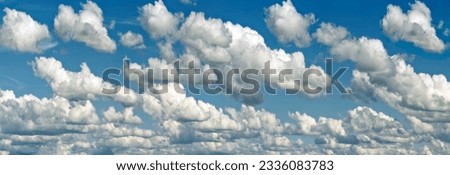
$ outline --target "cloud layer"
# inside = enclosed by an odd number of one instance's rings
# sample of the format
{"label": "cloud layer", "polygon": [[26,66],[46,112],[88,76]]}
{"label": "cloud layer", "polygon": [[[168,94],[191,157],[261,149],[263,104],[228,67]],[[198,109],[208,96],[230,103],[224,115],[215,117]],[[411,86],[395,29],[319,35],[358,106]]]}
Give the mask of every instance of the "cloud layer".
{"label": "cloud layer", "polygon": [[[154,85],[158,88],[167,88],[169,92],[160,94],[149,91],[138,92],[136,88],[110,84],[95,74],[87,63],[81,63],[79,71],[67,69],[62,58],[38,56],[30,62],[35,75],[47,82],[52,91],[51,97],[38,97],[32,94],[17,96],[13,90],[0,90],[0,154],[450,154],[450,83],[444,74],[434,75],[418,72],[406,60],[404,54],[390,54],[380,39],[363,36],[354,36],[344,27],[328,22],[322,22],[312,35],[309,28],[317,21],[313,14],[300,15],[290,0],[267,7],[265,21],[268,28],[281,43],[291,43],[303,48],[316,41],[328,50],[329,55],[339,61],[347,61],[355,64],[351,79],[352,93],[344,95],[357,102],[363,102],[336,116],[312,116],[302,111],[294,111],[277,114],[255,105],[264,102],[264,92],[252,95],[236,94],[230,95],[242,104],[237,107],[223,107],[197,99],[187,93],[186,78],[178,82],[171,78],[162,78],[162,69],[174,70],[199,68],[203,71],[212,68],[225,72],[232,69],[254,68],[260,70],[267,64],[276,71],[272,76],[255,75],[255,79],[264,88],[270,85],[279,90],[291,90],[304,84],[295,80],[301,79],[305,71],[315,69],[322,73],[311,82],[314,86],[327,87],[331,81],[320,66],[306,65],[304,53],[298,51],[290,52],[269,47],[261,34],[252,28],[218,18],[208,17],[202,12],[193,12],[186,14],[170,12],[161,0],[138,7],[138,22],[160,49],[160,58],[149,58],[146,64],[130,63],[130,68],[145,71],[151,68],[158,79]],[[87,1],[76,14],[71,6],[60,5],[54,23],[56,33],[63,39],[82,42],[100,52],[115,52],[116,46],[103,24],[103,11],[93,2]],[[394,40],[405,40],[431,52],[442,52],[445,48],[431,24],[431,12],[423,3],[416,1],[405,15],[399,7],[390,4],[381,24],[385,33]],[[52,40],[47,26],[39,23],[25,13],[6,8],[0,32],[0,39],[4,47],[21,52],[39,53],[45,50],[39,43]],[[123,46],[133,48],[145,48],[143,35],[125,29],[126,33],[119,33],[120,42]],[[371,106],[371,101],[380,100],[398,112],[399,116],[390,116]],[[299,96],[327,98],[326,94],[309,94],[300,90]],[[228,91],[248,86],[231,78],[235,82]],[[104,94],[102,88],[120,89],[117,94]],[[295,73],[284,76],[283,69],[293,69]],[[180,68],[173,64],[174,60],[180,61]],[[188,65],[188,61],[196,61],[192,68]],[[263,84],[268,79],[273,80],[271,84]],[[28,26],[27,31],[20,31],[24,26]],[[212,76],[219,80],[217,73]],[[280,76],[285,78],[282,82]]]}

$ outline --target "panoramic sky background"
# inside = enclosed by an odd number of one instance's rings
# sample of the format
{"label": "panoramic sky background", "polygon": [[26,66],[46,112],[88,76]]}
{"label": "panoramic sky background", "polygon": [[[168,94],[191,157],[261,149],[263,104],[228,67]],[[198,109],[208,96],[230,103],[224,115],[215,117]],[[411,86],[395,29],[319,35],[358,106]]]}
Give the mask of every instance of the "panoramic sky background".
{"label": "panoramic sky background", "polygon": [[[450,3],[445,1],[308,1],[304,0],[268,1],[175,0],[157,1],[64,1],[0,0],[1,15],[0,30],[0,154],[450,154],[450,74],[450,53],[448,47],[450,32]],[[103,94],[102,88],[110,88],[116,85],[101,78],[103,71],[109,68],[122,69],[124,57],[130,59],[130,68],[143,70],[152,69],[160,76],[162,68],[177,70],[172,63],[178,59],[185,68],[188,61],[195,61],[195,67],[204,70],[215,68],[223,71],[249,68],[262,69],[266,60],[278,71],[270,78],[278,93],[274,95],[263,92],[252,95],[222,93],[214,95],[190,93],[186,87],[187,79],[183,78],[181,85],[169,78],[161,80],[158,86],[181,87],[187,91],[181,95],[170,88],[169,93],[159,94],[139,91],[135,77],[131,77],[132,84],[123,86],[118,94]],[[333,86],[333,93],[308,94],[303,91],[293,95],[287,95],[283,92],[290,89],[307,69],[318,69],[324,76],[314,76],[310,82],[313,86],[326,87],[332,75],[325,76],[325,61],[328,57],[333,59],[334,74],[340,66],[349,68],[339,79],[352,94],[342,94]],[[295,72],[282,82],[277,79],[282,69],[291,69]],[[264,88],[267,79],[261,75],[253,77]],[[232,90],[249,86],[243,82],[234,82]],[[123,73],[115,79],[122,80]]]}

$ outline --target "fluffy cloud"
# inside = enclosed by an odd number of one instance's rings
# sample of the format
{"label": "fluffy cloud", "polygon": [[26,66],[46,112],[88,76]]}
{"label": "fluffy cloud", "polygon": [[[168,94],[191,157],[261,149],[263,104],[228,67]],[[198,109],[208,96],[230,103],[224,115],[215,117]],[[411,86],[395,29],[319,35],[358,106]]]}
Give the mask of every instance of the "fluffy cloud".
{"label": "fluffy cloud", "polygon": [[266,12],[266,19],[265,19],[267,26],[271,32],[275,35],[280,42],[285,43],[293,42],[298,47],[304,47],[309,46],[311,39],[308,30],[310,25],[316,22],[314,14],[307,14],[303,15],[297,12],[297,11],[293,5],[291,0],[287,0],[282,3],[282,5],[278,4],[273,5],[268,8]]}
{"label": "fluffy cloud", "polygon": [[104,116],[108,122],[128,123],[131,124],[141,124],[142,122],[142,120],[137,116],[133,114],[133,108],[129,107],[124,109],[123,113],[119,112],[116,112],[116,109],[112,107],[109,107],[108,110],[103,113]]}
{"label": "fluffy cloud", "polygon": [[[96,108],[90,100],[73,102],[62,97],[56,96],[52,98],[38,98],[32,95],[25,95],[21,97],[16,97],[12,91],[0,91],[0,138],[2,138],[0,143],[1,149],[8,149],[7,154],[107,154],[120,153],[121,149],[142,144],[153,146],[160,144],[164,144],[164,139],[159,136],[155,136],[155,132],[151,130],[141,129],[138,126],[141,122],[140,118],[133,115],[132,108],[125,108],[123,112],[110,108],[104,112],[105,118],[100,118],[97,114]],[[128,153],[137,152],[140,150],[127,149]],[[121,125],[123,123],[128,125]]]}
{"label": "fluffy cloud", "polygon": [[450,84],[444,75],[430,75],[422,73],[415,73],[413,68],[409,65],[401,58],[395,56],[391,60],[395,67],[388,72],[375,73],[354,71],[352,83],[355,85],[354,91],[369,96],[374,96],[379,98],[406,115],[417,117],[423,121],[430,122],[448,122],[450,118],[449,114],[450,110],[450,99],[448,95],[450,92],[449,90]]}
{"label": "fluffy cloud", "polygon": [[411,5],[411,9],[405,14],[399,6],[392,5],[388,5],[387,9],[387,13],[382,20],[381,23],[384,33],[394,41],[403,40],[411,42],[416,46],[431,52],[436,52],[441,53],[445,48],[445,44],[436,35],[436,30],[432,27],[431,20],[432,22],[431,11],[423,2],[417,1]]}
{"label": "fluffy cloud", "polygon": [[[322,42],[331,46],[330,53],[340,59],[349,59],[357,63],[357,70],[353,71],[352,89],[355,96],[364,98],[367,97],[371,98],[377,97],[383,100],[406,115],[417,117],[424,121],[430,122],[445,121],[449,121],[450,117],[449,115],[450,97],[445,94],[450,94],[449,88],[450,84],[444,75],[431,75],[423,73],[416,73],[411,65],[407,64],[401,55],[389,56],[381,41],[377,39],[370,39],[362,37],[358,39],[352,38],[345,38],[338,42]],[[327,31],[334,32],[339,31],[338,27],[334,26],[333,29]]]}
{"label": "fluffy cloud", "polygon": [[[182,85],[170,79],[160,78],[156,83],[156,88],[167,88],[168,92],[160,94],[147,91],[138,95],[133,90],[122,87],[119,93],[112,95],[100,93],[103,86],[110,89],[114,86],[92,73],[86,63],[81,64],[81,70],[76,72],[65,69],[62,63],[54,58],[38,57],[32,63],[35,74],[48,82],[54,93],[52,98],[39,98],[33,95],[16,96],[13,91],[0,90],[0,154],[449,154],[450,127],[448,123],[449,105],[449,83],[445,76],[418,73],[398,55],[389,56],[381,41],[364,37],[352,38],[346,29],[324,22],[314,35],[319,42],[329,46],[331,55],[341,60],[350,60],[356,63],[352,83],[355,97],[382,99],[405,115],[411,127],[406,127],[408,123],[401,123],[394,118],[368,107],[361,106],[350,110],[345,117],[325,116],[315,117],[298,111],[287,114],[290,118],[286,120],[269,111],[246,105],[241,105],[240,109],[231,107],[221,108],[187,95]],[[263,36],[250,28],[213,18],[205,18],[203,13],[191,13],[179,26],[177,21],[173,32],[157,31],[154,37],[167,39],[166,43],[159,44],[164,59],[150,58],[147,66],[130,63],[130,67],[143,70],[151,68],[157,77],[161,77],[162,69],[177,70],[171,61],[179,59],[184,67],[189,60],[197,61],[194,67],[203,69],[216,68],[224,71],[234,68],[262,68],[265,62],[270,61],[271,67],[277,69],[274,79],[278,79],[281,69],[292,68],[298,73],[287,77],[285,82],[273,81],[276,87],[289,89],[307,68],[301,52],[288,53],[280,49],[272,49],[265,45]],[[159,15],[177,16],[170,13],[161,1],[148,5],[152,14],[157,9],[163,9],[163,13],[157,12],[152,25],[163,18]],[[183,46],[183,50],[179,57],[173,51],[171,38]],[[124,105],[107,107],[97,101],[100,97],[103,100],[113,100]],[[266,77],[257,77],[258,81],[262,81]],[[178,87],[181,92],[175,91],[174,87]],[[246,85],[236,84],[236,88]]]}
{"label": "fluffy cloud", "polygon": [[171,35],[175,33],[177,29],[177,26],[179,22],[177,16],[168,11],[167,7],[164,4],[162,0],[153,2],[155,3],[153,4],[150,3],[141,7],[139,11],[140,15],[138,19],[145,30],[154,38],[158,38]]}
{"label": "fluffy cloud", "polygon": [[108,32],[106,28],[103,24],[103,13],[101,9],[97,5],[97,4],[91,1],[86,1],[88,2],[82,5],[83,9],[77,14],[71,6],[61,4],[59,7],[58,15],[55,17],[54,22],[55,29],[57,34],[66,41],[73,40],[85,43],[86,45],[95,49],[99,51],[106,52],[114,52],[116,49],[116,43],[108,36]]}
{"label": "fluffy cloud", "polygon": [[[246,69],[251,68],[260,69],[264,68],[265,63],[268,62],[271,68],[276,70],[275,74],[269,77],[265,77],[259,74],[256,78],[261,82],[270,77],[273,86],[278,87],[284,90],[290,90],[303,85],[295,81],[301,79],[302,73],[308,69],[305,65],[302,52],[287,53],[281,49],[271,49],[266,45],[263,37],[257,32],[248,27],[244,27],[238,24],[234,24],[230,22],[223,22],[219,19],[210,18],[206,19],[203,13],[191,13],[182,24],[178,34],[178,39],[185,45],[185,53],[181,56],[180,60],[185,63],[192,61],[199,63],[204,63],[204,66],[209,66],[220,70],[226,72],[233,68],[242,69]],[[261,94],[246,96],[237,94],[235,98],[242,102],[249,104],[256,104],[262,101]],[[309,83],[322,87],[325,87],[328,80],[326,76],[320,76]],[[280,72],[286,69],[295,70],[292,75],[285,75],[285,81],[280,81]],[[234,90],[239,89],[245,85],[235,82],[231,88]],[[325,75],[322,68],[312,65],[310,68],[316,69]],[[304,93],[303,88],[300,88],[300,92]],[[236,80],[227,80],[231,82]],[[318,94],[311,95],[307,95],[313,96]]]}
{"label": "fluffy cloud", "polygon": [[[206,120],[210,118],[209,113],[211,105],[205,103],[201,101],[197,101],[192,97],[186,97],[186,95],[175,91],[175,86],[182,86],[182,85],[171,83],[166,86],[168,92],[155,95],[151,95],[146,97],[144,95],[144,111],[155,117],[163,118],[168,117],[180,121],[202,121]],[[146,106],[150,104],[152,106]],[[161,86],[160,88],[165,88]]]}
{"label": "fluffy cloud", "polygon": [[337,56],[335,57],[342,60],[349,59],[355,62],[357,62],[357,66],[358,70],[369,71],[383,71],[389,69],[388,65],[388,61],[389,57],[386,50],[383,45],[381,41],[377,39],[371,39],[364,37],[357,39],[352,39],[344,40],[334,45],[333,46],[330,51],[331,54]]}
{"label": "fluffy cloud", "polygon": [[193,52],[210,62],[228,62],[232,59],[230,55],[225,48],[230,45],[231,41],[231,35],[223,23],[220,19],[205,19],[205,18],[203,13],[191,13],[191,14],[182,25],[179,32],[179,36],[183,43]]}
{"label": "fluffy cloud", "polygon": [[32,95],[27,95],[17,98],[12,91],[0,91],[1,106],[1,110],[0,120],[2,121],[1,132],[14,134],[37,133],[57,134],[59,133],[70,132],[70,130],[77,128],[72,124],[80,125],[93,124],[99,121],[98,117],[95,113],[95,109],[90,101],[71,103],[67,99],[60,97],[56,97],[49,99],[46,98],[40,99]]}
{"label": "fluffy cloud", "polygon": [[38,57],[33,63],[33,68],[36,74],[47,81],[51,86],[56,95],[72,100],[92,100],[99,96],[110,97],[119,102],[127,106],[134,105],[139,101],[137,94],[133,91],[124,87],[121,87],[119,92],[115,94],[106,94],[102,93],[102,89],[113,89],[113,85],[92,74],[87,64],[83,63],[80,72],[72,72],[63,68],[62,63],[54,58]]}
{"label": "fluffy cloud", "polygon": [[341,41],[345,39],[349,34],[349,33],[346,28],[338,26],[333,25],[335,24],[329,23],[321,23],[319,28],[317,30],[313,35],[317,40],[320,43],[327,45],[333,45],[337,44]]}
{"label": "fluffy cloud", "polygon": [[[338,135],[342,136],[346,134],[345,130],[343,126],[343,122],[340,120],[322,117],[320,117],[318,121],[314,118],[306,114],[302,114],[298,112],[294,112],[296,113],[290,113],[289,116],[297,121],[298,121],[298,125],[294,126],[293,127],[294,128],[290,128],[292,132],[300,134],[311,135],[318,135],[325,134]],[[288,127],[292,127],[293,126],[288,125]]]}
{"label": "fluffy cloud", "polygon": [[[25,13],[20,11],[17,11],[13,9],[5,8],[4,11],[6,13],[3,19],[3,23],[0,29],[0,41],[1,45],[5,47],[10,49],[15,50],[22,52],[28,52],[39,53],[46,49],[54,46],[56,44],[49,43],[51,38],[49,33],[48,28],[45,24],[41,24],[35,21],[32,17]],[[48,43],[44,43],[45,40]]]}
{"label": "fluffy cloud", "polygon": [[[171,31],[168,33],[152,33],[150,32],[160,30],[150,30],[153,25],[160,24],[153,21],[173,21],[171,20],[162,20],[166,18],[174,20],[177,15],[170,13],[162,2],[159,1],[154,4],[149,4],[141,8],[141,15],[139,19],[144,22],[144,25],[153,37],[164,37],[168,42],[159,44],[162,57],[167,61],[173,61],[177,59],[173,51],[172,44],[173,40],[180,41],[184,49],[184,53],[178,57],[182,67],[188,68],[187,64],[191,61],[195,62],[194,68],[198,68],[202,70],[213,68],[226,72],[232,69],[245,69],[249,68],[262,69],[265,63],[269,62],[271,68],[276,69],[276,73],[269,77],[265,77],[260,74],[255,77],[260,83],[267,78],[271,78],[272,86],[286,90],[295,90],[304,93],[300,79],[304,71],[308,69],[305,65],[304,61],[304,57],[301,52],[287,53],[281,49],[271,49],[265,44],[264,39],[258,32],[247,27],[213,18],[206,18],[203,13],[192,12],[181,24],[179,28],[177,27],[178,21],[161,31]],[[244,95],[237,93],[233,93],[233,98],[247,104],[257,104],[263,101],[261,92],[253,95]],[[310,68],[316,69],[323,74],[309,82],[311,86],[316,86],[325,87],[328,79],[322,69],[313,65]],[[233,81],[232,87],[226,87],[228,92],[240,90],[246,84],[240,83],[234,76],[233,79],[227,79],[227,81]],[[285,69],[295,70],[292,75],[284,75],[284,81],[279,81],[281,75],[279,73]],[[307,94],[312,97],[322,94]]]}
{"label": "fluffy cloud", "polygon": [[120,33],[119,32],[120,39],[120,43],[123,45],[127,47],[141,49],[146,48],[145,44],[144,46],[144,41],[142,35],[129,31],[124,34]]}

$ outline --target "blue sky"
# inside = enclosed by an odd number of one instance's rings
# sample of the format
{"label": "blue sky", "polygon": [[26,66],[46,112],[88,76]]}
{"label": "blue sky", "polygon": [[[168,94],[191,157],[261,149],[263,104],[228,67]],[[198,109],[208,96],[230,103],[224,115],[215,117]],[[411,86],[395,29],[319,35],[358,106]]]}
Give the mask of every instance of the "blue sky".
{"label": "blue sky", "polygon": [[[362,3],[358,1],[237,1],[201,0],[186,2],[176,1],[94,1],[23,1],[5,0],[0,2],[2,20],[0,32],[0,109],[1,153],[8,154],[176,154],[306,154],[448,154],[450,124],[450,88],[449,78],[450,53],[447,46],[450,26],[449,5],[444,1],[372,1]],[[241,56],[230,46],[223,46],[221,38],[230,39],[230,44],[247,43],[245,39],[231,41],[232,36],[244,32],[239,26],[247,27],[263,39],[264,51],[242,45],[249,52],[265,54],[271,51],[269,60],[279,61],[274,50],[283,51],[291,60],[285,67],[301,65],[300,71],[316,66],[325,70],[325,58],[333,58],[335,71],[339,66],[350,68],[340,79],[344,86],[353,90],[355,94],[343,95],[334,88],[333,94],[322,94],[317,97],[306,95],[263,94],[264,100],[257,105],[247,104],[226,95],[194,95],[188,92],[186,96],[137,94],[131,97],[106,96],[96,92],[94,83],[106,84],[100,78],[104,70],[111,67],[122,68],[122,59],[127,56],[135,66],[149,67],[148,60],[169,61],[191,58],[201,61],[201,65],[222,68],[235,64],[245,68],[258,67],[258,58]],[[219,49],[232,56],[229,62],[223,56],[211,61],[216,55],[205,51],[211,48]],[[171,45],[176,58],[166,58],[159,49],[162,44]],[[91,12],[100,9],[101,15],[88,16],[80,20],[80,10]],[[5,21],[7,16],[18,19],[13,13],[32,18],[22,21]],[[65,15],[60,7],[73,8],[74,15],[59,19]],[[133,43],[131,38],[123,37],[128,31],[142,40]],[[304,54],[304,61],[295,62],[294,52]],[[203,27],[208,29],[204,37],[194,34]],[[56,130],[56,135],[38,134],[43,130]],[[84,74],[80,66],[84,62],[90,70]],[[169,106],[149,104],[148,98]],[[117,111],[115,116],[104,113],[112,108]],[[32,37],[26,38],[19,31],[31,32]],[[7,31],[10,22],[19,28]],[[14,92],[15,98],[7,97],[7,92]],[[190,110],[197,109],[201,112],[190,115]],[[256,150],[245,147],[238,149],[244,145],[255,146]],[[345,36],[337,37],[339,31],[345,31]],[[414,69],[409,72],[401,65]],[[33,98],[21,97],[29,93]],[[20,43],[32,43],[25,47]],[[136,85],[128,87],[136,91]],[[7,125],[19,128],[15,131]],[[394,13],[400,8],[402,14]],[[106,129],[111,124],[115,129]],[[22,24],[29,24],[26,30]],[[33,37],[40,39],[33,43]],[[47,120],[56,123],[45,124]],[[192,26],[187,25],[191,18]]]}

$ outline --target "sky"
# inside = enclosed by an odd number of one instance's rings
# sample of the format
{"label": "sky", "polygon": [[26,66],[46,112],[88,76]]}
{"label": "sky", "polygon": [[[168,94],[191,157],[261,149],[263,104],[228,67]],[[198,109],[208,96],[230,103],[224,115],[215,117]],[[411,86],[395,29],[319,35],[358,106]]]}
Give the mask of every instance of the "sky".
{"label": "sky", "polygon": [[[262,1],[179,0],[153,1],[60,1],[2,0],[0,4],[0,115],[0,154],[449,154],[450,130],[450,53],[448,47],[450,32],[450,5],[443,1],[339,1],[274,0]],[[124,59],[130,60],[129,70],[140,71],[148,78],[148,70],[154,70],[156,75],[161,75],[163,69],[179,72],[182,68],[198,69],[201,73],[211,68],[221,71],[253,69],[261,71],[267,62],[276,71],[267,78],[259,72],[250,77],[260,84],[258,93],[249,95],[238,91],[230,95],[225,92],[213,95],[201,90],[200,95],[189,91],[189,83],[202,88],[201,75],[194,80],[182,76],[178,82],[172,78],[156,78],[156,87],[168,87],[168,92],[159,94],[140,88],[138,78],[124,69]],[[310,76],[310,87],[332,87],[332,93],[320,92],[314,95],[304,91],[305,84],[301,83],[302,90],[295,94],[285,95],[310,69],[321,75]],[[226,88],[236,90],[250,87],[235,77],[224,81],[234,82]],[[349,93],[340,93],[332,82],[338,79]],[[118,69],[121,74],[104,76],[107,69]],[[326,58],[333,61],[331,74],[326,71]],[[107,94],[101,91],[105,89],[119,88],[117,93]],[[275,95],[264,91],[269,85],[277,90]],[[339,77],[333,78],[339,68],[348,69]],[[284,75],[280,70],[293,70],[294,74]],[[180,61],[180,67],[175,66],[174,61]],[[193,68],[187,65],[190,61],[194,62]],[[278,78],[285,75],[285,82]],[[219,79],[215,72],[212,77]],[[182,93],[175,91],[176,86]]]}

